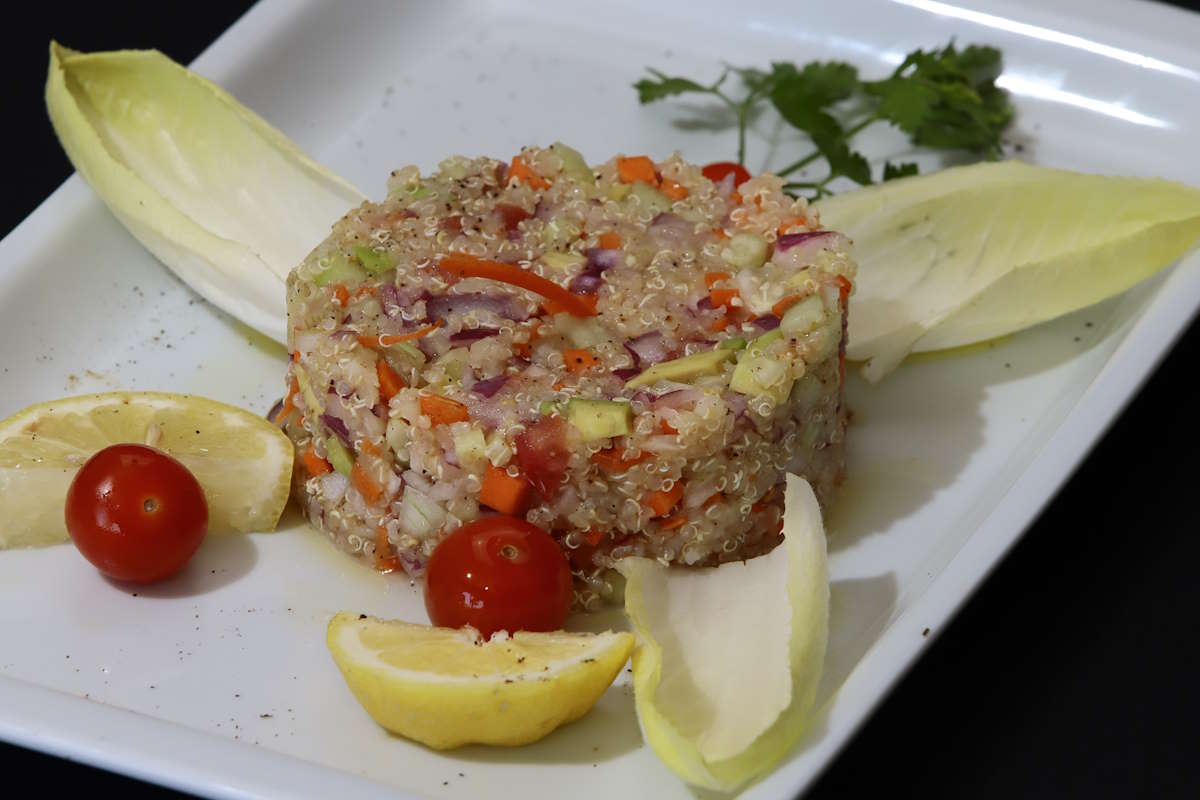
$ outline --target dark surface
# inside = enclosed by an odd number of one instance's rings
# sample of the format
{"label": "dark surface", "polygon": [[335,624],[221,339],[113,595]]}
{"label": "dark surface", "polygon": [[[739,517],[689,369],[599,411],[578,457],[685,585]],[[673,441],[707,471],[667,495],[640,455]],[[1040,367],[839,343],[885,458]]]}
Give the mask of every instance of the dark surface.
{"label": "dark surface", "polygon": [[[1065,798],[1200,797],[1200,769],[1196,735],[1200,701],[1200,661],[1195,644],[1200,606],[1200,516],[1195,499],[1200,438],[1192,374],[1200,360],[1200,324],[1194,324],[1147,385],[1040,519],[867,723],[808,796],[815,799],[869,796],[943,798],[1061,797]],[[82,50],[155,46],[185,64],[242,14],[246,2],[210,2],[202,4],[162,4],[92,4],[67,12],[61,4],[28,5],[2,51],[6,87],[6,167],[0,233],[6,233],[37,206],[71,171],[45,116],[41,95],[48,38]],[[85,787],[90,796],[183,797],[157,787],[0,743],[0,774],[36,780],[39,792],[51,797]],[[1200,0],[1176,3],[1200,11]]]}

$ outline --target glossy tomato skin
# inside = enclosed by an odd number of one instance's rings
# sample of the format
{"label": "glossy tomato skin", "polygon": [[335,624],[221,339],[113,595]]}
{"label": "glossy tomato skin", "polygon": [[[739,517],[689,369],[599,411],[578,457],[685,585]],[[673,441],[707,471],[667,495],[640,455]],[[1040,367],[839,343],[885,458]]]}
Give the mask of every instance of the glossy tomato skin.
{"label": "glossy tomato skin", "polygon": [[194,554],[208,529],[208,508],[201,487],[190,471],[176,459],[157,449],[140,444],[118,444],[101,450],[85,463],[73,480],[67,494],[65,513],[67,529],[77,548],[100,572],[116,580],[137,583],[151,583],[177,573]]}
{"label": "glossy tomato skin", "polygon": [[431,620],[436,626],[456,628],[471,625],[486,637],[499,630],[553,631],[561,628],[569,611],[573,590],[572,578],[566,557],[560,547],[548,533],[523,519],[505,515],[495,515],[467,524],[447,536],[436,548],[430,559],[425,577],[425,604]]}
{"label": "glossy tomato skin", "polygon": [[702,175],[717,184],[732,172],[735,176],[734,183],[735,188],[751,178],[750,174],[742,165],[735,162],[715,162],[702,167]]}

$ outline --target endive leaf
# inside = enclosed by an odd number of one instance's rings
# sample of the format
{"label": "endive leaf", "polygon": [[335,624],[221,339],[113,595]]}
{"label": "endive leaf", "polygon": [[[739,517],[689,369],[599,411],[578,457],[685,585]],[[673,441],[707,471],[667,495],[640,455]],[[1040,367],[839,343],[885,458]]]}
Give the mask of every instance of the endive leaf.
{"label": "endive leaf", "polygon": [[1116,295],[1178,259],[1200,239],[1200,190],[1166,180],[1100,176],[1045,168],[1012,161],[953,168],[929,175],[901,179],[828,198],[817,205],[824,226],[845,232],[854,242],[859,271],[850,308],[847,357],[865,362],[864,375],[872,381],[885,376],[909,353],[942,349],[982,341],[1026,328]]}
{"label": "endive leaf", "polygon": [[794,746],[805,730],[821,672],[828,635],[829,592],[825,540],[819,506],[807,481],[788,475],[783,545],[762,557],[703,570],[668,568],[651,559],[629,558],[618,563],[627,580],[625,604],[638,639],[632,660],[636,707],[643,734],[660,758],[690,784],[713,789],[733,790],[767,771]]}
{"label": "endive leaf", "polygon": [[288,274],[328,233],[334,222],[365,198],[352,186],[311,160],[294,143],[219,87],[154,51],[121,51],[83,54],[52,43],[45,98],[53,126],[70,160],[117,217],[162,262],[211,303],[277,341],[286,342],[285,280]]}

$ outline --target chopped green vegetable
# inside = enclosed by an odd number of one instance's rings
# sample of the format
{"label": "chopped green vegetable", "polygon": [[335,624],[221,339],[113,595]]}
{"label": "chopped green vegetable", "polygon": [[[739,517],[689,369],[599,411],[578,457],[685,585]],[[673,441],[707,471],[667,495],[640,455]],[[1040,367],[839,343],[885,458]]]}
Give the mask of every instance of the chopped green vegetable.
{"label": "chopped green vegetable", "polygon": [[328,266],[313,277],[313,283],[317,286],[321,287],[340,284],[350,287],[357,285],[367,279],[368,275],[362,268],[348,259],[341,252],[330,257]]}
{"label": "chopped green vegetable", "polygon": [[715,375],[720,372],[723,364],[734,357],[735,351],[731,349],[718,348],[710,351],[704,351],[654,365],[626,382],[625,387],[629,389],[652,385],[660,380],[683,382],[707,375]]}
{"label": "chopped green vegetable", "polygon": [[581,183],[594,186],[595,176],[583,157],[578,151],[560,142],[554,142],[550,148],[563,162],[562,173]]}
{"label": "chopped green vegetable", "polygon": [[819,295],[809,295],[787,309],[782,318],[778,329],[783,335],[794,336],[806,333],[816,328],[827,316],[824,304]]}
{"label": "chopped green vegetable", "polygon": [[555,269],[565,270],[578,266],[582,266],[586,261],[585,257],[576,253],[552,252],[546,252],[541,257],[541,261],[545,264]]}
{"label": "chopped green vegetable", "polygon": [[632,431],[632,410],[629,402],[594,399],[571,398],[567,401],[566,408],[567,419],[581,434],[584,441],[590,441],[626,435]]}
{"label": "chopped green vegetable", "polygon": [[762,237],[752,233],[739,232],[733,235],[729,240],[726,247],[721,250],[721,257],[728,263],[739,268],[759,268],[765,263],[769,247],[767,241]]}
{"label": "chopped green vegetable", "polygon": [[354,467],[354,457],[335,435],[330,434],[326,439],[327,459],[336,471],[349,477]]}
{"label": "chopped green vegetable", "polygon": [[671,208],[672,200],[653,187],[640,181],[628,185],[630,189],[631,196],[637,199],[641,206],[653,212],[658,213],[667,211]]}
{"label": "chopped green vegetable", "polygon": [[[745,163],[745,142],[748,120],[768,101],[786,122],[808,135],[816,150],[777,171],[782,177],[823,159],[829,169],[820,180],[791,183],[786,188],[813,191],[816,198],[829,194],[828,185],[840,176],[862,185],[874,183],[867,158],[850,146],[854,136],[876,122],[888,122],[908,134],[914,144],[937,149],[963,151],[993,159],[1001,154],[1001,135],[1014,115],[1007,94],[995,84],[1003,66],[1000,51],[990,47],[970,46],[960,50],[952,43],[941,49],[912,51],[889,77],[875,81],[862,81],[854,66],[839,62],[810,62],[801,68],[789,62],[774,62],[768,71],[751,68],[728,68],[715,83],[707,84],[649,69],[650,76],[634,83],[643,104],[685,94],[705,94],[713,96],[734,113],[738,132],[738,163]],[[915,163],[885,164],[881,174],[884,181],[917,173]],[[738,98],[721,89],[731,71],[739,77],[745,92]]]}
{"label": "chopped green vegetable", "polygon": [[743,337],[737,336],[739,337],[731,337],[722,341],[718,346],[720,349],[739,350],[746,348],[747,344],[747,340]]}
{"label": "chopped green vegetable", "polygon": [[487,463],[485,438],[482,430],[475,425],[453,433],[453,440],[457,457],[460,463],[469,470],[481,475]]}
{"label": "chopped green vegetable", "polygon": [[773,356],[765,352],[769,345],[783,338],[782,330],[777,329],[755,339],[741,355],[732,375],[730,385],[731,390],[752,397],[769,397],[777,404],[784,402],[790,393],[794,380],[789,377],[790,359]]}
{"label": "chopped green vegetable", "polygon": [[393,268],[396,264],[390,254],[378,252],[362,245],[355,245],[352,252],[363,268],[373,275],[381,273]]}

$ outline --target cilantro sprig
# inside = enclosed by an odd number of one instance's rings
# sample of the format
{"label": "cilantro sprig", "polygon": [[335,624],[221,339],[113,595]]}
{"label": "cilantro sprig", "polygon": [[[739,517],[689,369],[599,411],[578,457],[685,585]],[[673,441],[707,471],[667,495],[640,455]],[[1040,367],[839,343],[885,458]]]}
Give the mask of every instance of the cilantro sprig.
{"label": "cilantro sprig", "polygon": [[[708,85],[648,68],[650,75],[634,84],[642,105],[685,94],[706,94],[716,98],[734,114],[738,133],[737,162],[745,163],[747,130],[752,117],[767,103],[790,125],[807,135],[815,149],[775,173],[785,177],[823,159],[828,170],[820,180],[788,182],[785,189],[812,191],[816,199],[830,193],[827,185],[841,176],[863,186],[874,182],[868,159],[850,145],[857,134],[877,123],[885,122],[905,132],[915,145],[941,150],[964,151],[986,159],[1002,156],[1001,135],[1013,118],[1013,108],[1006,93],[994,84],[1002,69],[1002,54],[995,48],[971,45],[960,50],[952,43],[941,49],[912,51],[886,79],[863,81],[854,66],[841,62],[812,62],[801,67],[789,62],[773,62],[768,70],[728,66],[716,81]],[[884,181],[918,173],[917,164],[885,162],[879,177]],[[739,79],[743,90],[737,96],[724,88],[732,74]]]}

